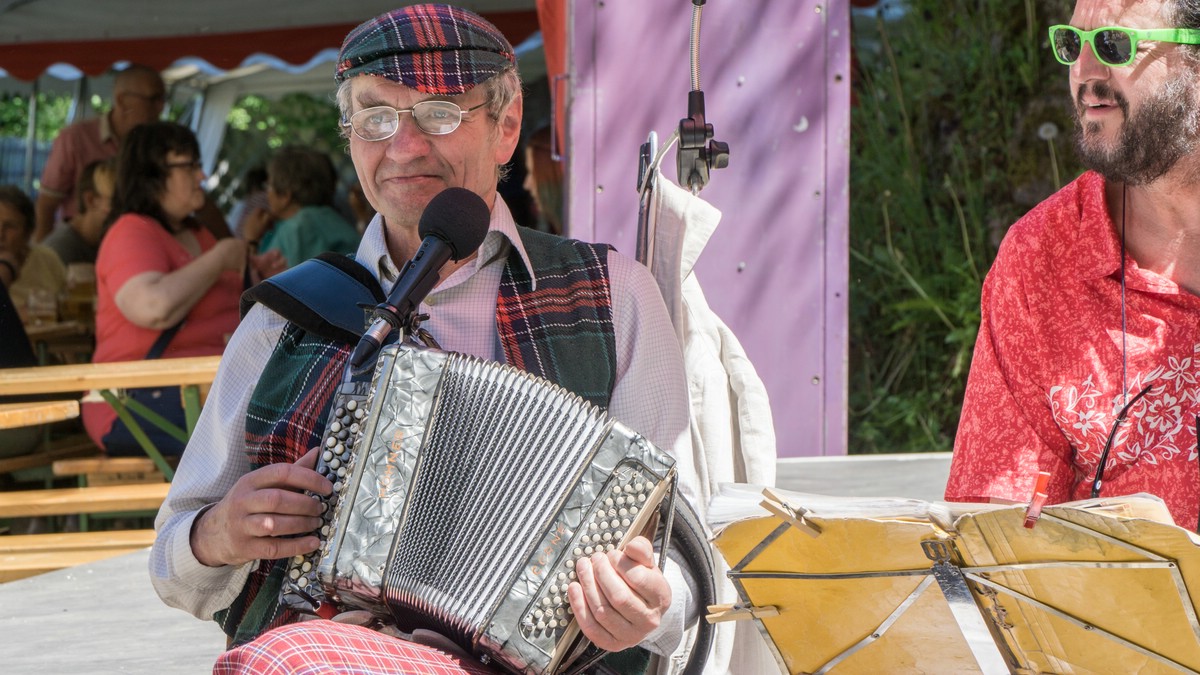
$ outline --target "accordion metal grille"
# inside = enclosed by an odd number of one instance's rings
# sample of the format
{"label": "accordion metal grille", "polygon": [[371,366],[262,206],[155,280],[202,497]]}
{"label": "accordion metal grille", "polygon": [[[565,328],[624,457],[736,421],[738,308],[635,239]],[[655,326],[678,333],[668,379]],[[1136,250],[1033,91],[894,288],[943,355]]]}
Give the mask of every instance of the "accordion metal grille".
{"label": "accordion metal grille", "polygon": [[489,616],[553,518],[563,506],[565,494],[589,460],[589,452],[606,436],[609,426],[601,410],[563,389],[546,385],[515,369],[452,356],[446,367],[433,416],[421,450],[406,511],[399,528],[383,589],[393,611],[408,607],[468,641]]}

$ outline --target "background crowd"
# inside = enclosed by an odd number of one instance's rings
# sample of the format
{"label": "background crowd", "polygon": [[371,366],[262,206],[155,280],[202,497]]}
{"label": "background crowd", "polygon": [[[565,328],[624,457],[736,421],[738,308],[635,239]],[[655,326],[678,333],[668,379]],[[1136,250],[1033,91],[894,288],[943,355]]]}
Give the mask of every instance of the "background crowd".
{"label": "background crowd", "polygon": [[[64,127],[55,138],[35,196],[13,185],[0,186],[0,300],[5,311],[0,323],[4,344],[18,345],[3,367],[27,366],[63,360],[64,354],[37,355],[30,345],[29,333],[64,320],[79,321],[94,342],[84,355],[77,352],[64,358],[107,362],[221,354],[237,323],[240,294],[252,284],[325,251],[352,254],[374,212],[356,181],[343,181],[329,154],[298,142],[275,150],[266,160],[241,169],[237,200],[226,213],[208,190],[197,137],[188,127],[164,120],[165,86],[158,72],[133,63],[114,75],[111,103],[101,115]],[[562,233],[561,166],[550,157],[548,135],[544,130],[531,136],[502,192],[513,202],[518,224]],[[82,418],[89,437],[110,455],[141,454],[138,443],[107,403],[84,403]],[[138,401],[181,427],[184,419],[176,388],[136,392]],[[150,427],[151,441],[168,455],[182,453],[180,442]]]}

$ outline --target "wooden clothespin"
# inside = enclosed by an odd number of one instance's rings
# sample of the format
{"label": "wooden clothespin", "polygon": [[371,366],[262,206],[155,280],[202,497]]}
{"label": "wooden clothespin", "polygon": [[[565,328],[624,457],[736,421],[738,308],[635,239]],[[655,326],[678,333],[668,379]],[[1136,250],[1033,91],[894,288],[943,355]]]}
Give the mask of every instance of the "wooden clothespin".
{"label": "wooden clothespin", "polygon": [[1029,507],[1026,510],[1024,522],[1024,528],[1031,529],[1035,526],[1048,499],[1048,485],[1051,473],[1043,471],[1039,473]]}
{"label": "wooden clothespin", "polygon": [[806,520],[807,510],[801,507],[793,507],[769,488],[763,489],[763,494],[767,499],[760,502],[760,506],[812,537],[817,538],[821,533],[820,528]]}
{"label": "wooden clothespin", "polygon": [[726,604],[724,605],[708,605],[706,619],[710,623],[715,623],[753,619],[758,619],[779,616],[778,606],[752,606],[740,604]]}

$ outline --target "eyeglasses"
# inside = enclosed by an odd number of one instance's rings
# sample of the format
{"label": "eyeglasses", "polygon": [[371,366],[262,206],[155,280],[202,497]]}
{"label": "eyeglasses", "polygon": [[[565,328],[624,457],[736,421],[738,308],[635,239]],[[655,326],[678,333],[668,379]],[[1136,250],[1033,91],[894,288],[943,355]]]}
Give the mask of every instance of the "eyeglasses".
{"label": "eyeglasses", "polygon": [[1090,43],[1094,54],[1102,64],[1112,67],[1122,67],[1130,65],[1135,60],[1139,40],[1166,42],[1180,44],[1200,44],[1200,30],[1174,28],[1152,29],[1136,29],[1121,27],[1101,27],[1087,32],[1068,25],[1055,25],[1048,28],[1052,49],[1057,60],[1064,65],[1072,65],[1079,59],[1084,43]]}
{"label": "eyeglasses", "polygon": [[198,159],[193,160],[172,162],[168,162],[164,165],[168,170],[173,169],[185,169],[193,172],[202,170],[203,166],[202,162]]}
{"label": "eyeglasses", "polygon": [[1120,410],[1109,433],[1102,451],[1092,484],[1091,495],[1092,499],[1098,498],[1100,494],[1105,464],[1119,426],[1126,418],[1132,406],[1149,392],[1152,388],[1153,384],[1148,384]]}
{"label": "eyeglasses", "polygon": [[450,134],[458,128],[464,115],[484,106],[486,102],[464,110],[453,102],[441,100],[427,100],[415,104],[410,109],[396,109],[389,106],[377,106],[363,109],[352,115],[348,121],[342,121],[342,127],[349,126],[358,137],[366,141],[381,141],[393,137],[399,128],[399,114],[410,113],[419,129],[427,134],[436,135]]}

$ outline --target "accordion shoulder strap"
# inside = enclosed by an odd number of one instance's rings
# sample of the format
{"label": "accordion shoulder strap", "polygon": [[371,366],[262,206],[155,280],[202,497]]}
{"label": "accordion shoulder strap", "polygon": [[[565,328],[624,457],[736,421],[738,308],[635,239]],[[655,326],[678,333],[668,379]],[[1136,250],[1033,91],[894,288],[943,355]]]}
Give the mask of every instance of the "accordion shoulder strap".
{"label": "accordion shoulder strap", "polygon": [[346,344],[356,344],[365,329],[364,313],[360,305],[371,307],[387,299],[380,285],[367,269],[350,257],[334,253],[324,253],[270,278],[246,291],[241,297],[241,313],[243,317],[255,303],[261,303],[287,320],[320,337]]}

